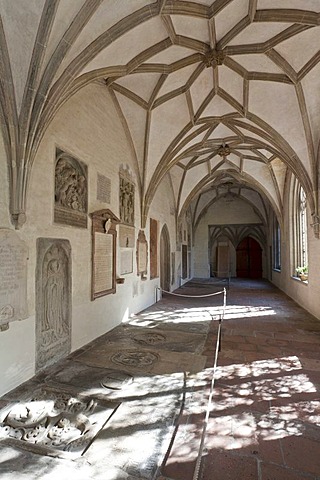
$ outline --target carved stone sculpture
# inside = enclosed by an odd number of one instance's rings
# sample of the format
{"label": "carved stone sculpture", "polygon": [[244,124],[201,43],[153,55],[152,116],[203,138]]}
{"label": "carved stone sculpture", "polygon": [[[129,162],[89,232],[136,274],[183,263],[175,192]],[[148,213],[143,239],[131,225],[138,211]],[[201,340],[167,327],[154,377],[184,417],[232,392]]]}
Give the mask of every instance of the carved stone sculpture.
{"label": "carved stone sculpture", "polygon": [[77,160],[70,155],[57,149],[57,155],[55,169],[55,203],[54,218],[55,222],[80,227],[87,227],[87,198],[88,194],[87,190],[87,168],[85,164]]}
{"label": "carved stone sculpture", "polygon": [[[86,397],[79,398],[68,393],[49,388],[49,389],[39,389],[31,399],[14,404],[10,404],[0,412],[0,440],[13,440],[16,446],[30,450],[36,453],[66,457],[71,455],[79,456],[96,435],[110,413],[103,409],[102,415],[98,400]],[[99,420],[99,415],[103,417],[103,421]]]}
{"label": "carved stone sculpture", "polygon": [[128,225],[134,225],[134,213],[135,191],[135,186],[133,182],[124,177],[120,175],[120,199],[119,197],[120,204],[120,221]]}
{"label": "carved stone sculpture", "polygon": [[36,365],[38,369],[50,364],[69,353],[71,344],[71,248],[68,240],[49,239],[38,239],[37,243],[38,249],[36,295],[37,299],[36,316]]}
{"label": "carved stone sculpture", "polygon": [[212,49],[211,51],[207,52],[204,56],[204,62],[207,68],[212,67],[222,66],[225,60],[225,52],[221,50]]}

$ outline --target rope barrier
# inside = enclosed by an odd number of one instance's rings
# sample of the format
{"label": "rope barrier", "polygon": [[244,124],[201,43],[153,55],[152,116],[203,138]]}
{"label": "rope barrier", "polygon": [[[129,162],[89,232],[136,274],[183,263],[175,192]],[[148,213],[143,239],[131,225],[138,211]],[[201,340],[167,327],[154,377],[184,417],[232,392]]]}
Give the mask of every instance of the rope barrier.
{"label": "rope barrier", "polygon": [[209,398],[204,422],[203,427],[198,455],[196,462],[193,476],[192,480],[199,480],[199,475],[202,462],[204,448],[205,444],[206,432],[208,424],[210,412],[212,405],[213,392],[214,388],[218,358],[218,355],[221,350],[222,323],[222,321],[224,318],[226,306],[226,288],[224,290],[223,312],[219,320],[219,323],[217,336],[215,354],[214,364],[213,371],[210,388]]}
{"label": "rope barrier", "polygon": [[[226,304],[226,289],[224,286],[223,290],[209,294],[196,296],[190,295],[177,294],[161,289],[161,287],[156,287],[156,291],[160,290],[160,291],[174,296],[190,298],[203,298],[223,294],[223,303],[222,314],[220,314],[217,336],[214,361],[213,372],[210,387],[209,397],[204,421],[199,449],[192,480],[199,480],[199,476],[200,470],[202,463],[203,455],[205,444],[206,433],[212,404],[213,393],[216,377],[217,364],[218,360],[218,355],[221,350],[222,330],[222,322],[225,316]],[[211,312],[209,312],[213,321],[214,318]]]}
{"label": "rope barrier", "polygon": [[175,296],[189,298],[203,298],[213,296],[220,294],[223,294],[225,289],[221,290],[221,291],[203,295],[190,295],[178,294],[164,290],[160,287],[156,287],[156,289],[161,291],[163,294],[163,292],[170,295]]}

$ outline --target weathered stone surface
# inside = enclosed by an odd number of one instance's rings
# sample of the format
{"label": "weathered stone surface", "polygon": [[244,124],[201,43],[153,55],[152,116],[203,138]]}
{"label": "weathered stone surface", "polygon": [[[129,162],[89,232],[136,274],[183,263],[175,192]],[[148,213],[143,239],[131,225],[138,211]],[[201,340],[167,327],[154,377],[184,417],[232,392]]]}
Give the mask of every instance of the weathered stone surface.
{"label": "weathered stone surface", "polygon": [[88,198],[87,175],[87,166],[72,156],[57,148],[56,154],[55,177],[55,191],[54,214],[54,220],[56,223],[65,224],[72,226],[86,228],[87,224]]}
{"label": "weathered stone surface", "polygon": [[26,245],[13,230],[0,228],[0,332],[9,329],[9,323],[15,320],[20,320],[28,317],[27,306],[27,267],[28,249]]}
{"label": "weathered stone surface", "polygon": [[104,402],[93,398],[78,395],[48,387],[40,387],[17,402],[10,403],[0,411],[0,440],[35,453],[52,456],[69,457],[80,456],[86,449],[118,405]]}
{"label": "weathered stone surface", "polygon": [[2,480],[31,480],[44,480],[71,479],[76,477],[79,480],[88,480],[92,471],[88,462],[81,458],[70,461],[58,458],[51,458],[47,456],[42,456],[26,450],[18,448],[16,445],[10,445],[4,442],[0,442],[0,475]]}
{"label": "weathered stone surface", "polygon": [[129,326],[122,326],[113,330],[104,341],[108,343],[116,343],[118,345],[137,348],[139,345],[144,348],[151,346],[160,349],[181,352],[189,351],[194,353],[201,354],[204,344],[206,338],[205,334],[201,334],[177,331],[172,330],[168,331],[164,328],[153,328],[151,329],[140,327],[138,331],[135,327]]}
{"label": "weathered stone surface", "polygon": [[[109,428],[103,429],[86,455],[90,463],[99,463],[100,467],[104,466],[108,469],[108,461],[105,455],[106,448],[112,459],[112,465],[129,476],[124,478],[153,479],[168,448],[173,427],[174,420],[178,414],[181,404],[181,391],[182,383],[179,389],[172,388],[168,391],[160,394],[160,390],[154,390],[154,396],[123,403],[119,408],[116,415],[110,421]],[[170,385],[171,379],[169,375],[166,380]]]}
{"label": "weathered stone surface", "polygon": [[134,225],[135,214],[134,210],[135,198],[135,186],[132,179],[132,176],[129,170],[121,167],[120,172],[119,187],[120,219],[122,223],[129,225]]}
{"label": "weathered stone surface", "polygon": [[36,288],[36,366],[37,370],[41,369],[53,363],[69,353],[71,349],[71,248],[69,240],[39,238],[37,241],[37,265]]}
{"label": "weathered stone surface", "polygon": [[96,348],[83,353],[75,357],[75,360],[97,367],[110,368],[115,368],[120,366],[123,371],[135,374],[137,372],[158,374],[167,373],[181,372],[185,371],[194,372],[200,371],[204,367],[206,360],[206,356],[196,355],[191,355],[187,353],[181,353],[161,350],[140,348],[121,349],[115,344],[101,344]]}

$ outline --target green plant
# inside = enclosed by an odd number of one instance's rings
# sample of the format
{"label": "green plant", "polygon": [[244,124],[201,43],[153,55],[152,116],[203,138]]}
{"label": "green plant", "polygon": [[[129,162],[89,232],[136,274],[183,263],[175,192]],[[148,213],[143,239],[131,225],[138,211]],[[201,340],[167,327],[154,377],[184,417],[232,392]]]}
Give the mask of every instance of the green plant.
{"label": "green plant", "polygon": [[302,274],[307,274],[308,272],[308,266],[298,266],[296,269],[297,274],[298,276]]}

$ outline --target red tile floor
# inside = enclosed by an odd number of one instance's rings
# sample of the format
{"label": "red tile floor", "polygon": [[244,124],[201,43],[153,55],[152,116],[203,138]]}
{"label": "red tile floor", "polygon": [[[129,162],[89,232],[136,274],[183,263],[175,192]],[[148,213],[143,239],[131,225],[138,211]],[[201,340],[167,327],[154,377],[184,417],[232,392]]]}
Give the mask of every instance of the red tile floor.
{"label": "red tile floor", "polygon": [[[222,325],[222,341],[213,386],[211,390],[218,326],[217,313],[221,313],[222,296],[192,298],[164,295],[162,300],[68,357],[0,399],[0,407],[19,401],[39,388],[50,391],[51,384],[63,392],[72,387],[76,394],[93,395],[120,405],[81,456],[74,461],[42,455],[17,443],[0,441],[0,480],[73,480],[274,480],[320,480],[320,322],[267,282],[233,279],[227,293],[227,304]],[[147,347],[149,358],[158,358],[156,365],[147,362],[145,371],[135,371],[134,365],[127,363],[117,368],[115,364],[110,366],[110,351],[117,352],[113,357],[117,359],[130,349],[142,354]],[[206,295],[220,290],[226,284],[217,280],[198,280],[191,281],[176,292],[185,295]],[[115,373],[115,381],[120,381],[125,371],[135,379],[118,390],[105,388],[105,379],[111,367]],[[145,347],[140,341],[150,341]],[[56,428],[63,433],[63,425]]]}
{"label": "red tile floor", "polygon": [[[182,414],[173,445],[161,469],[160,480],[285,480],[320,479],[320,322],[267,282],[232,280],[227,296],[227,306],[222,328],[222,341],[206,433],[202,458],[198,460],[198,469],[195,473],[196,451],[199,447],[204,415],[198,405],[204,406],[204,395],[208,400],[212,370],[215,336],[217,321],[211,324],[212,335],[208,335],[204,354],[208,355],[207,369],[204,373],[207,377],[206,396],[203,388],[195,392],[191,404]],[[208,287],[203,289],[192,283],[183,288],[183,293],[198,294],[208,291]]]}

